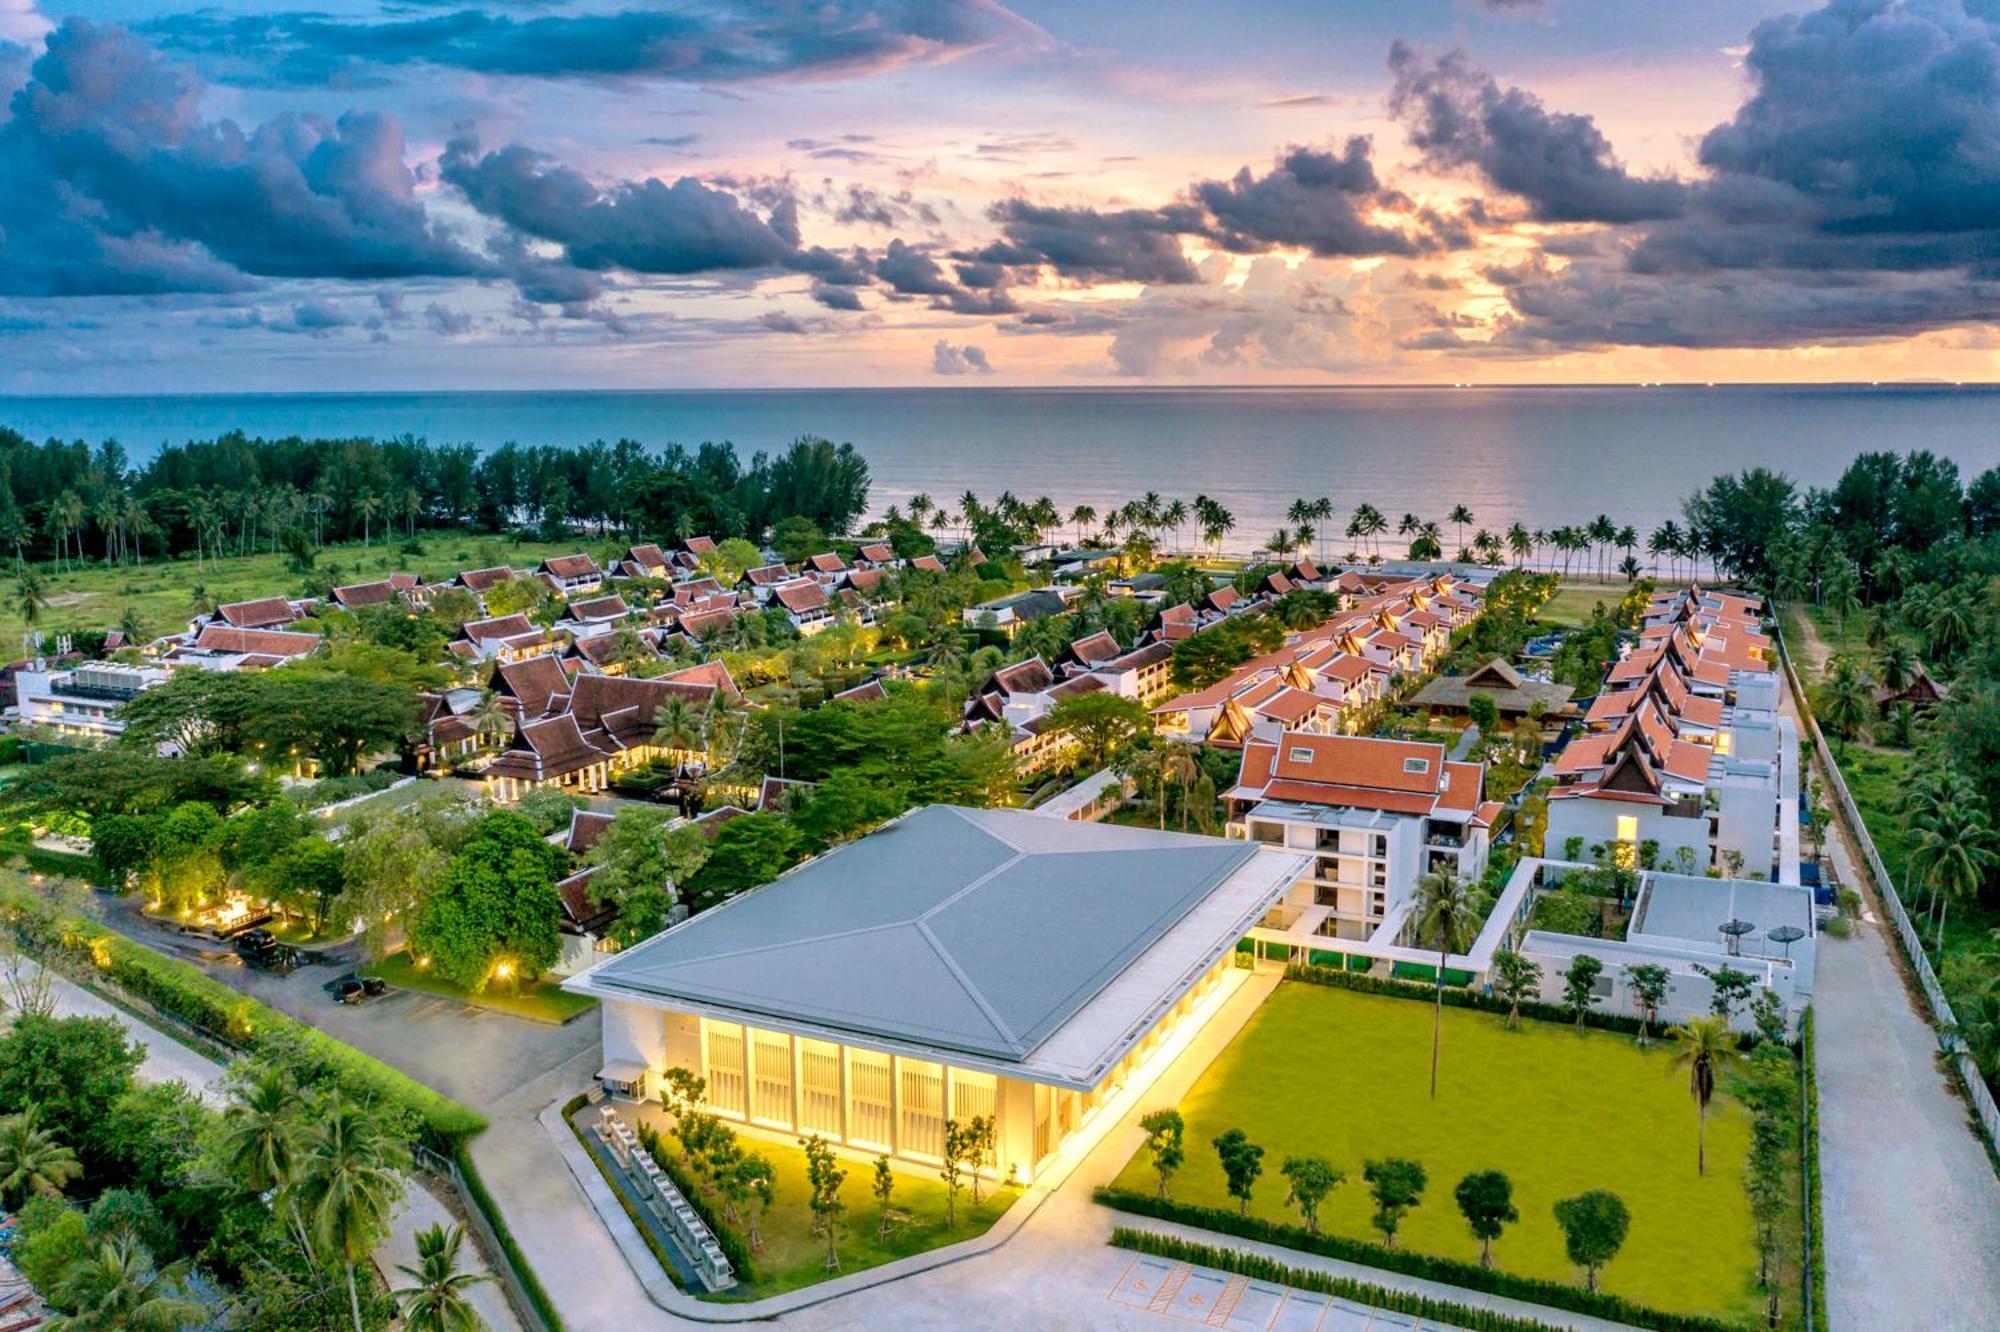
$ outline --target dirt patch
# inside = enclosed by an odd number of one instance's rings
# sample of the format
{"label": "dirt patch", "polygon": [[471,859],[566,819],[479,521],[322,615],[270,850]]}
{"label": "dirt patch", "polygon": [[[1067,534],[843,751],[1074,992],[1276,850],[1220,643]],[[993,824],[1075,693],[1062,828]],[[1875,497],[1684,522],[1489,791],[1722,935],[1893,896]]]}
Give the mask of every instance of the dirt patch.
{"label": "dirt patch", "polygon": [[94,599],[98,594],[90,592],[67,592],[48,597],[44,601],[45,606],[58,608],[82,605]]}

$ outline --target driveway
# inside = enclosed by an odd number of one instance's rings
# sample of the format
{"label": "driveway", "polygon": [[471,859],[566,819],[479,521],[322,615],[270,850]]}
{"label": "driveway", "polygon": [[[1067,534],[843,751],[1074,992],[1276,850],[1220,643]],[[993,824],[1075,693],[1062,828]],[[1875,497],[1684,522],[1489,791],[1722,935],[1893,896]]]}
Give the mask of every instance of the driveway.
{"label": "driveway", "polygon": [[[1868,891],[1869,908],[1849,939],[1824,938],[1819,946],[1814,1001],[1828,1315],[1831,1332],[1880,1332],[1884,1329],[1960,1332],[1994,1328],[2000,1301],[2000,1182],[1951,1080],[1939,1065],[1937,1039],[1912,988],[1906,985],[1889,927]],[[1856,887],[1870,884],[1843,822],[1827,848],[1842,882]]]}

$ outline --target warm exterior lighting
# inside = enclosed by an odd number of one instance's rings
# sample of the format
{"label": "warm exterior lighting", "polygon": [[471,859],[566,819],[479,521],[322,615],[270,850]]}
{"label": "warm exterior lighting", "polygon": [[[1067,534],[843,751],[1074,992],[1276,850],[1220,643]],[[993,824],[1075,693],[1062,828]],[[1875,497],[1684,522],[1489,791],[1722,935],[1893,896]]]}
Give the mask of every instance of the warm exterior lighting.
{"label": "warm exterior lighting", "polygon": [[496,978],[504,980],[511,976],[512,968],[511,963],[503,960],[496,963],[494,967],[494,974]]}
{"label": "warm exterior lighting", "polygon": [[428,956],[422,956],[415,959],[415,965],[418,970],[426,970],[430,967],[432,959]]}

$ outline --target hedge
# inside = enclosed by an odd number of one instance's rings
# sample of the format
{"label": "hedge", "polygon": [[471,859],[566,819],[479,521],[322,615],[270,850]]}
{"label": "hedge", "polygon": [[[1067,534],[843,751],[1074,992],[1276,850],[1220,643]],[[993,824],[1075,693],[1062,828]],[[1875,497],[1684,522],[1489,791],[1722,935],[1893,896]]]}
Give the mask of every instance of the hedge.
{"label": "hedge", "polygon": [[191,964],[168,958],[82,917],[62,913],[46,901],[17,886],[0,886],[0,907],[20,944],[33,954],[91,970],[125,992],[233,1048],[249,1054],[274,1056],[307,1076],[327,1079],[348,1094],[390,1109],[405,1120],[404,1128],[414,1140],[446,1155],[487,1126],[484,1117],[377,1060],[216,981]]}
{"label": "hedge", "polygon": [[500,1209],[490,1194],[465,1143],[460,1141],[453,1149],[452,1157],[467,1192],[488,1223],[524,1293],[549,1332],[564,1332],[564,1324],[550,1297],[519,1247]]}
{"label": "hedge", "polygon": [[[1286,979],[1392,997],[1436,1002],[1435,979],[1426,984],[1396,979],[1386,979],[1329,967],[1293,965],[1287,968]],[[1511,1010],[1507,1000],[1474,988],[1454,988],[1454,972],[1447,971],[1443,1002],[1447,1006],[1472,1009],[1504,1016]],[[1641,1025],[1637,1017],[1591,1010],[1584,1014],[1584,1026],[1637,1036]],[[1523,1001],[1518,1009],[1523,1017],[1575,1025],[1575,1015],[1558,1005],[1535,1001]]]}
{"label": "hedge", "polygon": [[1182,1202],[1141,1192],[1104,1186],[1092,1191],[1095,1203],[1132,1214],[1153,1217],[1338,1260],[1353,1262],[1464,1288],[1665,1332],[1736,1332],[1745,1325],[1701,1315],[1677,1314],[1650,1308],[1601,1291],[1592,1292],[1578,1286],[1491,1269],[1458,1260],[1389,1247],[1344,1236],[1307,1231],[1304,1227]]}
{"label": "hedge", "polygon": [[1822,1215],[1819,1132],[1819,1102],[1816,1077],[1814,1019],[1813,1011],[1809,1006],[1801,1017],[1800,1030],[1804,1083],[1802,1129],[1805,1140],[1803,1153],[1808,1215],[1807,1238],[1809,1249],[1808,1275],[1813,1332],[1827,1332],[1826,1274],[1824,1249],[1825,1233]]}
{"label": "hedge", "polygon": [[649,1149],[650,1154],[708,1228],[735,1271],[739,1283],[747,1285],[755,1280],[754,1260],[746,1239],[724,1221],[685,1162],[671,1151]]}
{"label": "hedge", "polygon": [[1294,1267],[1260,1254],[1190,1241],[1157,1232],[1122,1226],[1115,1227],[1109,1242],[1112,1246],[1322,1294],[1414,1318],[1422,1323],[1454,1326],[1467,1332],[1559,1332],[1559,1326],[1502,1313],[1486,1308],[1435,1299],[1313,1269]]}
{"label": "hedge", "polygon": [[105,877],[100,864],[94,855],[53,851],[29,845],[19,851],[25,865],[31,870],[45,874],[75,878],[94,884],[102,881]]}

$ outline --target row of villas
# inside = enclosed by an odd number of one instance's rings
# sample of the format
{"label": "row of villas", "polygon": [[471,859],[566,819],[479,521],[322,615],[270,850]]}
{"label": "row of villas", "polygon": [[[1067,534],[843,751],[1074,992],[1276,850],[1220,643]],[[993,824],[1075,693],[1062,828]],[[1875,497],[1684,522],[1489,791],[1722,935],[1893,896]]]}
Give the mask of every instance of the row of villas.
{"label": "row of villas", "polygon": [[1559,754],[1549,798],[1548,847],[1604,847],[1627,866],[1645,859],[1695,875],[1713,870],[1785,883],[1799,883],[1796,806],[1800,782],[1796,725],[1780,712],[1780,687],[1772,642],[1761,627],[1762,603],[1693,586],[1656,594],[1645,613],[1639,644],[1610,668],[1602,690],[1586,711],[1582,730]]}
{"label": "row of villas", "polygon": [[1247,662],[1213,685],[1169,699],[1154,708],[1156,722],[1163,735],[1232,748],[1298,731],[1320,734],[1352,733],[1371,709],[1388,697],[1396,680],[1428,672],[1448,650],[1453,632],[1476,618],[1485,609],[1482,590],[1447,573],[1413,580],[1349,573],[1319,585],[1337,595],[1342,611],[1320,627],[1291,636],[1279,649]]}

